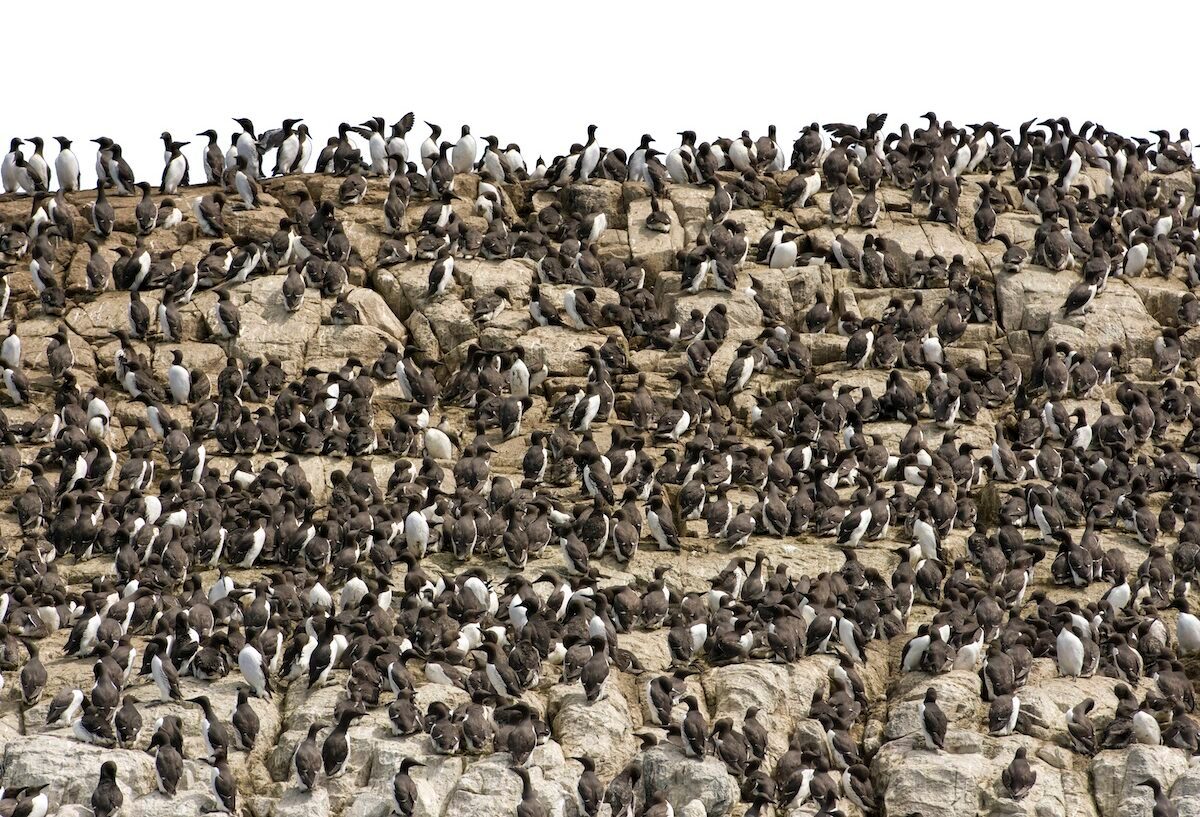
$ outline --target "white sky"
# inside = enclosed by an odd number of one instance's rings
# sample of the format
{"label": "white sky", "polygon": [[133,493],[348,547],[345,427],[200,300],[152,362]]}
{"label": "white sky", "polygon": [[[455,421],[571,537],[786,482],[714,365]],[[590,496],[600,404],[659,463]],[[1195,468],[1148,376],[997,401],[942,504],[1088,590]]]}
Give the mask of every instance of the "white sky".
{"label": "white sky", "polygon": [[343,119],[354,124],[379,114],[390,124],[411,109],[419,120],[408,140],[414,150],[428,133],[423,120],[439,123],[453,142],[464,120],[479,134],[520,143],[527,161],[564,152],[596,122],[601,145],[631,149],[642,132],[652,133],[663,151],[678,143],[677,130],[695,129],[703,140],[778,125],[785,146],[808,121],[863,121],[868,111],[889,111],[888,131],[930,109],[958,124],[992,119],[1014,130],[1022,119],[1066,115],[1076,124],[1090,118],[1122,133],[1142,135],[1149,128],[1200,127],[1195,56],[1188,37],[1200,20],[1199,4],[1154,3],[1151,17],[1095,4],[1015,0],[905,3],[836,2],[740,3],[569,2],[321,3],[319,16],[277,2],[248,14],[249,3],[211,0],[200,5],[155,2],[127,12],[114,3],[55,6],[71,23],[38,24],[32,12],[23,24],[43,34],[8,38],[3,56],[13,78],[0,109],[0,139],[43,135],[52,162],[56,134],[73,138],[87,184],[94,183],[94,136],[107,135],[121,143],[137,177],[157,183],[162,171],[161,130],[194,142],[186,150],[198,179],[199,130],[216,128],[223,149],[237,127],[230,117],[249,116],[260,130],[303,115],[320,147]]}

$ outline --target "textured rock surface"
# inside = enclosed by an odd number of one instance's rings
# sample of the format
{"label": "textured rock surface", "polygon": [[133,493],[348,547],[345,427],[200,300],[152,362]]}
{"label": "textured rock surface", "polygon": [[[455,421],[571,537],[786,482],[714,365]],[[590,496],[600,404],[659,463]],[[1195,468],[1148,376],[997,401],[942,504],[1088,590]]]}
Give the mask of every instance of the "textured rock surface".
{"label": "textured rock surface", "polygon": [[[511,178],[498,186],[505,231],[493,233],[475,198],[490,180],[457,174],[450,233],[420,228],[434,199],[414,192],[397,235],[383,221],[388,180],[370,175],[361,203],[338,204],[343,178],[312,174],[261,180],[262,206],[245,210],[230,190],[224,236],[201,235],[192,206],[219,190],[195,185],[176,195],[184,223],[136,236],[135,197],[110,195],[117,227],[97,251],[112,266],[142,246],[177,274],[185,263],[221,270],[224,250],[263,252],[248,280],[222,283],[242,322],[237,337],[225,337],[209,273],[190,300],[164,279],[140,294],[152,317],[147,337],[128,339],[130,293],[87,287],[92,191],[70,193],[60,235],[33,239],[28,196],[0,195],[0,259],[12,292],[7,314],[21,338],[27,401],[6,394],[2,502],[4,624],[0,786],[46,786],[51,815],[85,815],[102,761],[114,759],[127,815],[201,815],[217,810],[198,706],[161,697],[142,664],[153,635],[214,649],[226,664],[215,680],[181,672],[182,698],[205,695],[227,722],[244,682],[231,641],[288,649],[317,635],[330,611],[348,644],[324,687],[276,670],[272,699],[249,699],[261,728],[254,750],[228,752],[242,813],[260,817],[381,817],[393,814],[392,779],[411,757],[416,817],[513,815],[523,795],[508,745],[439,751],[425,730],[397,737],[387,711],[410,675],[417,718],[443,704],[459,727],[474,700],[491,726],[517,710],[491,687],[479,631],[494,628],[511,655],[521,644],[516,619],[540,605],[556,644],[577,649],[598,632],[619,649],[598,701],[590,702],[555,648],[520,697],[541,731],[526,767],[534,797],[551,817],[580,817],[581,757],[590,757],[603,784],[635,773],[636,814],[661,791],[680,817],[739,817],[771,781],[778,795],[757,814],[863,813],[830,743],[849,739],[881,814],[1125,817],[1152,813],[1151,776],[1183,815],[1200,816],[1200,776],[1188,749],[1108,737],[1130,702],[1166,730],[1178,720],[1154,661],[1178,658],[1176,587],[1148,547],[1152,538],[1194,603],[1197,534],[1193,390],[1167,400],[1167,373],[1192,390],[1196,342],[1181,324],[1195,283],[1195,187],[1189,173],[1140,172],[1112,213],[1090,212],[1085,227],[1111,220],[1120,238],[1110,250],[1117,270],[1127,243],[1120,216],[1170,209],[1176,266],[1108,280],[1086,314],[1063,314],[1086,255],[1076,250],[1076,269],[1053,272],[1036,256],[1018,272],[1006,271],[999,242],[980,243],[972,222],[980,191],[997,181],[997,230],[1037,256],[1041,218],[1025,209],[1011,169],[979,167],[958,177],[957,225],[932,220],[930,202],[885,178],[878,224],[829,224],[829,182],[803,209],[784,206],[793,171],[757,174],[765,193],[755,201],[740,175],[723,169],[719,183],[739,196],[724,225],[711,223],[712,186],[671,182],[655,196],[670,225],[650,230],[651,192],[639,181]],[[45,725],[54,694],[92,688],[96,654],[63,655],[71,630],[96,612],[136,654],[124,694],[134,696],[146,726],[128,747],[88,746],[68,724]],[[632,560],[614,558],[616,531],[609,527],[584,566],[565,560],[559,543],[588,529],[564,524],[527,560],[504,549],[531,537],[553,507],[578,519],[593,509],[614,526],[625,502],[646,516],[650,494],[665,496],[683,547],[666,553],[639,518]],[[965,658],[988,601],[996,610],[986,639],[1029,648],[1015,734],[990,734],[979,658]],[[323,743],[352,690],[365,699],[344,772],[301,791],[292,757],[314,723]],[[206,451],[206,472],[197,483],[151,438],[156,477],[142,481],[129,444],[153,406]],[[709,506],[723,496],[754,518],[744,550],[733,553],[702,517],[682,518],[684,486],[658,469],[695,466]],[[1062,678],[1056,663],[1056,605],[1068,605],[1095,629],[1098,666],[1085,678]],[[175,406],[132,394],[120,368],[140,354],[151,379],[165,389],[175,351],[212,392]],[[1132,417],[1129,435],[1081,450],[1045,426],[1055,406],[1096,423],[1106,414]],[[162,716],[180,717],[186,761],[175,797],[157,792],[151,736]],[[1097,573],[1077,587],[1059,579],[1057,529],[1080,541],[1086,512],[1096,516]],[[749,709],[767,730],[766,757],[752,765],[724,762],[712,730],[724,718],[740,736]],[[739,242],[734,286],[683,288],[705,248]],[[896,556],[919,539],[907,504],[952,499],[935,554]],[[869,506],[875,485],[896,504],[886,533],[873,526],[850,555],[842,518]],[[534,375],[519,433],[502,435],[499,418],[517,354]],[[943,664],[901,672],[902,654],[932,623],[953,633]],[[873,281],[838,260],[841,241],[860,251],[868,234],[882,238],[892,279]],[[593,502],[579,476],[594,448],[616,472],[627,453],[634,466],[616,480],[613,502]],[[843,635],[811,640],[821,616],[859,617],[868,607],[876,617],[856,662]],[[847,360],[863,318],[904,347],[895,363]],[[41,702],[22,704],[20,671],[28,652],[12,635],[30,635],[50,676]],[[755,248],[779,217],[797,240],[795,266],[760,263]],[[1089,697],[1100,750],[1091,758],[1072,747],[1065,713]],[[711,754],[689,758],[680,735],[685,695],[695,695]],[[1038,781],[1026,799],[1014,801],[1000,780],[1018,748],[1025,748]],[[949,723],[942,751],[924,747],[920,706],[931,687]],[[605,405],[592,427],[550,418],[561,401],[598,393]],[[937,416],[940,384],[970,380],[978,411]],[[674,673],[673,728],[657,725],[646,685]],[[392,604],[341,610],[351,567]],[[425,558],[404,564],[409,512],[434,520]],[[1042,355],[1061,348],[1067,381],[1047,412]],[[300,192],[331,206],[349,249],[301,211]],[[451,245],[456,269],[442,297],[427,294],[439,242]],[[891,376],[910,386],[919,402],[860,416],[863,397],[892,400]],[[764,504],[802,496],[818,502],[785,511],[797,525],[783,533],[766,526]],[[745,342],[757,366],[742,392],[730,395],[725,379]],[[639,611],[659,578],[672,596],[662,619],[645,626]],[[540,476],[523,463],[536,431],[558,436]],[[1120,346],[1118,371],[1099,386],[1086,379],[1095,354]],[[73,352],[70,383],[46,358],[60,324]],[[45,466],[47,505],[28,519],[19,506],[41,495],[20,463]],[[932,462],[895,464],[913,420]],[[242,561],[253,542],[249,512],[267,516],[272,534],[262,556]],[[785,619],[808,625],[792,661],[774,639]],[[302,304],[289,310],[281,285],[299,261],[307,285]],[[427,664],[437,658],[458,660],[471,677],[447,686]],[[425,426],[445,424],[454,456],[435,463]],[[163,338],[158,305],[177,299],[182,338]],[[1099,602],[1127,579],[1141,596],[1120,613]],[[63,288],[63,304],[34,292],[32,261]],[[93,393],[112,409],[111,427],[84,432]],[[639,430],[632,419],[639,381],[654,400],[652,422]],[[805,318],[819,296],[831,307],[829,326],[810,333]],[[1184,333],[1181,365],[1162,364],[1164,334]],[[1123,645],[1143,660],[1142,677],[1122,678],[1117,655]],[[455,466],[481,460],[487,476],[473,492]],[[906,337],[918,293],[932,328]],[[967,324],[956,338],[940,327],[948,301]],[[468,567],[486,570],[482,604],[466,588]],[[208,559],[206,522],[226,537],[222,557]],[[1063,475],[1032,470],[1037,454],[1061,456]],[[1088,166],[1080,184],[1103,196],[1103,170]],[[1002,352],[1020,367],[1021,389],[1003,380]],[[681,435],[656,419],[689,407]],[[868,474],[873,434],[886,449],[884,464]],[[485,317],[479,305],[502,289],[503,310]],[[291,453],[308,486],[280,476]],[[1176,670],[1188,690],[1200,667],[1193,658]],[[529,494],[510,506],[501,492],[528,481]],[[224,576],[238,589],[225,601],[209,593]],[[276,365],[280,382],[261,392],[257,375]],[[122,633],[123,600],[143,601]],[[264,590],[277,619],[254,618]],[[225,391],[230,358],[246,383]],[[386,242],[400,239],[405,258],[385,260]],[[1025,503],[1050,505],[1059,521],[1038,517]],[[863,688],[842,687],[842,659]],[[232,479],[247,469],[262,475],[250,488]],[[471,540],[471,556],[455,558],[458,536]],[[539,603],[516,615],[513,594]],[[1070,498],[1085,510],[1063,523]],[[78,453],[85,473],[68,486]],[[563,318],[539,326],[542,308]],[[600,213],[608,227],[587,241]],[[700,631],[694,653],[678,646]]]}

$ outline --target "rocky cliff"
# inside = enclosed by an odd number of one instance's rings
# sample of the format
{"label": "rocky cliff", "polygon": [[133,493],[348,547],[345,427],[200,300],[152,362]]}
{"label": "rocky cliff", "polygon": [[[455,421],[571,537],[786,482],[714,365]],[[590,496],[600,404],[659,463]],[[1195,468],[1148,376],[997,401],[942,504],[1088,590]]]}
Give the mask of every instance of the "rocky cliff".
{"label": "rocky cliff", "polygon": [[[479,815],[597,813],[578,793],[599,776],[603,813],[705,815],[836,813],[893,815],[1151,815],[1153,777],[1181,815],[1200,815],[1189,663],[1170,601],[1194,596],[1194,366],[1189,313],[1195,248],[1177,240],[1170,267],[1120,274],[1135,231],[1121,219],[1139,208],[1151,233],[1161,202],[1194,234],[1192,174],[1143,172],[1118,210],[1106,170],[1087,166],[1048,216],[1008,169],[957,174],[952,203],[888,177],[869,192],[879,208],[867,228],[855,211],[831,224],[838,184],[795,202],[806,171],[718,172],[715,186],[603,179],[554,184],[456,174],[453,200],[409,190],[391,227],[387,178],[303,173],[262,181],[256,208],[199,185],[172,196],[179,224],[139,226],[139,196],[114,196],[112,234],[95,235],[95,190],[42,199],[0,197],[16,360],[5,359],[7,434],[3,456],[4,616],[1,783],[19,801],[44,784],[52,815],[86,815],[102,761],[115,760],[126,815],[188,815],[218,810],[196,696],[205,695],[227,727],[247,678],[237,661],[247,640],[265,656],[275,693],[247,698],[260,726],[253,749],[226,752],[242,814],[377,817],[393,813],[396,775],[412,757],[413,815]],[[128,743],[47,718],[53,697],[79,688],[99,720],[94,682],[136,650],[119,690],[144,723]],[[320,748],[346,708],[353,710],[345,771],[300,787],[293,758],[314,723]],[[1092,253],[1057,264],[1053,234],[1079,225],[1098,244],[1109,235],[1102,290],[1083,309],[1064,311]],[[173,797],[157,790],[155,733],[167,715],[181,719],[183,776]],[[180,700],[162,699],[148,656],[156,639],[179,674]],[[50,676],[38,701],[21,700],[30,643]],[[928,689],[948,721],[941,749],[925,740]],[[1019,748],[1037,779],[1021,800],[1006,783]],[[1063,670],[1062,631],[1080,630],[1084,670]],[[1068,733],[1068,713],[1090,698],[1091,746]],[[538,739],[526,762],[531,793],[523,798],[516,735],[531,726]],[[1005,241],[981,241],[975,215],[985,200]],[[221,235],[205,234],[196,212],[205,201],[222,213]],[[869,196],[854,159],[845,186],[857,204]],[[605,666],[596,690],[578,680],[596,655]],[[173,401],[176,351],[190,383]],[[308,671],[333,649],[333,666],[312,684]],[[664,728],[651,691],[657,682],[671,716]],[[443,293],[431,293],[449,257],[454,264]],[[224,303],[234,304],[240,325],[231,336]],[[149,193],[158,220],[172,207]]]}

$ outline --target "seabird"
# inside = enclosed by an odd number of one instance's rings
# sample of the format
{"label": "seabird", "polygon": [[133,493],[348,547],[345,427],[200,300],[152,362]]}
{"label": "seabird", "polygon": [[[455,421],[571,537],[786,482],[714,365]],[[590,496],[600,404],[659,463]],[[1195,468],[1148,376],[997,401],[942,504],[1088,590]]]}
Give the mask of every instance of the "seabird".
{"label": "seabird", "polygon": [[392,805],[394,813],[402,817],[412,817],[417,807],[418,795],[418,789],[411,776],[411,769],[416,768],[422,768],[426,765],[414,758],[405,758],[393,778],[392,795]]}
{"label": "seabird", "polygon": [[93,814],[97,817],[115,817],[121,810],[124,803],[124,796],[117,782],[117,765],[114,761],[108,760],[101,764],[98,783],[91,796],[90,803]]}
{"label": "seabird", "polygon": [[1032,789],[1036,782],[1037,776],[1026,758],[1026,747],[1018,747],[1013,760],[1002,772],[1001,781],[1012,800],[1021,801]]}
{"label": "seabird", "polygon": [[930,686],[918,707],[918,711],[925,748],[932,751],[943,749],[948,723],[947,719],[937,704],[937,694],[935,689]]}
{"label": "seabird", "polygon": [[309,725],[306,737],[298,744],[293,757],[293,765],[296,771],[298,784],[301,789],[310,791],[315,788],[322,765],[322,757],[321,752],[317,745],[316,738],[323,727],[320,723],[313,723]]}

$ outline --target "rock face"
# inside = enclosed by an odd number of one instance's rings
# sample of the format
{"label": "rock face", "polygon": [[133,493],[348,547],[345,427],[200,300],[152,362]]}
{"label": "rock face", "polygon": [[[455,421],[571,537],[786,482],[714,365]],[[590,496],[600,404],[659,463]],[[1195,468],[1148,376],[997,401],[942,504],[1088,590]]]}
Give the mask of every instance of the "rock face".
{"label": "rock face", "polygon": [[[874,151],[825,153],[778,172],[763,155],[751,173],[724,167],[704,183],[628,181],[607,162],[582,182],[570,156],[539,178],[457,172],[446,207],[418,174],[396,230],[385,219],[388,179],[336,157],[337,172],[260,179],[260,206],[245,208],[236,189],[199,184],[173,196],[181,223],[139,230],[138,196],[107,190],[115,231],[92,234],[96,191],[0,196],[0,260],[11,339],[0,345],[0,627],[0,781],[13,814],[43,785],[51,815],[87,815],[103,762],[113,761],[126,815],[201,815],[223,811],[211,781],[222,754],[242,813],[254,817],[508,817],[522,806],[555,817],[629,817],[758,815],[1120,817],[1153,813],[1152,778],[1181,815],[1200,817],[1193,685],[1200,676],[1195,574],[1200,565],[1196,374],[1195,181],[1168,146],[1130,156],[1130,176],[1115,187],[1095,159],[1038,214],[1008,165],[981,163],[911,179],[968,142],[950,134],[937,159],[922,141],[888,153],[874,223],[830,217],[843,175],[855,205],[867,197]],[[259,684],[254,649],[262,655],[273,692],[248,695],[258,739],[217,752],[203,738],[201,695],[230,730],[242,691]],[[1096,298],[1074,310],[1089,240],[1109,254],[1111,271],[1092,271]],[[174,737],[184,757],[175,795],[161,792],[155,757]],[[983,196],[995,211],[995,231],[1029,256],[1017,270],[1003,241],[981,241],[975,218]],[[102,734],[116,718],[112,694],[141,715],[141,732],[119,743]],[[1020,799],[1003,782],[1020,750],[1037,780]],[[1033,176],[1055,186],[1054,141],[1037,138]],[[194,209],[224,194],[222,235],[205,233]],[[311,731],[323,761],[310,790],[296,771]],[[1047,236],[1069,233],[1073,264],[1054,272]],[[930,691],[945,721],[940,749],[926,746]],[[1070,720],[1087,699],[1095,735],[1088,749]],[[822,182],[803,208],[792,204],[810,165]],[[74,689],[88,697],[76,715],[55,720]],[[1067,632],[1081,644],[1083,670],[1070,673]],[[1151,234],[1146,268],[1123,274]],[[129,284],[144,261],[148,276],[133,297]],[[163,694],[163,660],[180,676]],[[22,697],[45,667],[44,692]],[[411,781],[412,807],[392,799]],[[102,259],[113,279],[91,282]]]}

